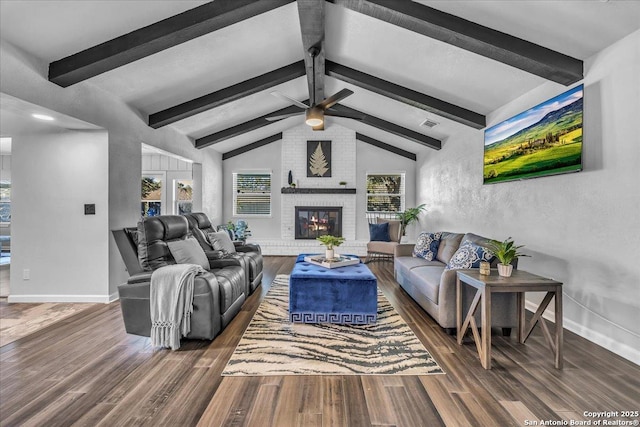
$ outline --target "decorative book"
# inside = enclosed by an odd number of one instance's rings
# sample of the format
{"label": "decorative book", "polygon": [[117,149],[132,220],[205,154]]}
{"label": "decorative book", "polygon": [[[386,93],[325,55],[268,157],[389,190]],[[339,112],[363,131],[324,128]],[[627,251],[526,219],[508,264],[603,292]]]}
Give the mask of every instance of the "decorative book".
{"label": "decorative book", "polygon": [[304,260],[312,264],[331,269],[341,267],[358,264],[360,263],[360,259],[356,257],[339,256],[332,259],[328,259],[321,255],[304,256]]}

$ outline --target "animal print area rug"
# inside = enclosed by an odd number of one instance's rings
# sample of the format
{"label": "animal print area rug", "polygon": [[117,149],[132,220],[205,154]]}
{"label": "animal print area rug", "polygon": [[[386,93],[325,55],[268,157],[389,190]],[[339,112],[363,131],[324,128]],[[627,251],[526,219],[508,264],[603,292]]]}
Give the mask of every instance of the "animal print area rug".
{"label": "animal print area rug", "polygon": [[287,275],[278,275],[245,332],[222,374],[224,376],[314,375],[416,375],[443,374],[442,370],[401,317],[394,309],[382,293],[378,290],[378,319],[376,324],[362,325],[315,324],[290,323],[288,317],[289,288]]}

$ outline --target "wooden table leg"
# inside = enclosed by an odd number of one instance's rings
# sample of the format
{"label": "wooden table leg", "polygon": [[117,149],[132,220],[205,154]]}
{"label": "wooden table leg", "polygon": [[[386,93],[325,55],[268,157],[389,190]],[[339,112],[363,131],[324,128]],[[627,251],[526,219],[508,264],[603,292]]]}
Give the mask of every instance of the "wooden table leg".
{"label": "wooden table leg", "polygon": [[491,296],[491,292],[485,287],[482,291],[481,320],[482,334],[481,332],[482,340],[481,338],[482,344],[481,343],[482,350],[480,355],[482,366],[487,370],[491,369]]}
{"label": "wooden table leg", "polygon": [[460,346],[463,340],[462,325],[463,321],[462,316],[462,303],[461,286],[461,282],[459,277],[457,277],[456,282],[456,319],[457,337],[457,341]]}
{"label": "wooden table leg", "polygon": [[519,343],[524,343],[525,329],[526,322],[525,317],[525,292],[519,292],[515,295],[517,295],[517,312],[518,324],[517,339]]}
{"label": "wooden table leg", "polygon": [[556,329],[555,338],[555,366],[558,370],[563,368],[563,318],[562,291],[562,287],[557,287],[555,293],[555,325]]}

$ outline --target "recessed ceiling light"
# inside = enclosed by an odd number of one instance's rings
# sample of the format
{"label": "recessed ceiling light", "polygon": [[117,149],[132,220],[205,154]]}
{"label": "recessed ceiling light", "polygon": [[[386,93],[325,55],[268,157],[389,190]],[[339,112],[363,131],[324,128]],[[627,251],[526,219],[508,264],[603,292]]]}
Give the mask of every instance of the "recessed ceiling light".
{"label": "recessed ceiling light", "polygon": [[32,114],[32,118],[33,117],[40,120],[48,121],[52,121],[55,119],[52,117],[47,115],[39,114]]}

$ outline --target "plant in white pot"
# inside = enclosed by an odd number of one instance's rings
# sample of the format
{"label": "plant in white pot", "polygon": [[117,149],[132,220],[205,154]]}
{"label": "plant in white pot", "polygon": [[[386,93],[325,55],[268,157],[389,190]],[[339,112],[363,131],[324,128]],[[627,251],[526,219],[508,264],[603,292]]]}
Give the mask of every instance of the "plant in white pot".
{"label": "plant in white pot", "polygon": [[517,258],[522,257],[529,257],[518,250],[525,245],[516,246],[512,238],[510,237],[501,242],[496,240],[490,240],[487,246],[495,255],[498,259],[500,261],[498,265],[498,275],[505,277],[510,277],[512,273],[513,269],[512,261]]}
{"label": "plant in white pot", "polygon": [[418,206],[413,208],[407,208],[405,211],[397,213],[397,217],[401,222],[401,236],[405,236],[407,227],[414,222],[417,222],[419,218],[419,215],[425,211],[425,206],[426,205],[422,204]]}
{"label": "plant in white pot", "polygon": [[335,257],[334,252],[334,248],[339,246],[346,240],[342,237],[338,237],[330,235],[323,235],[315,239],[319,242],[326,247],[325,256],[326,259],[334,259]]}

